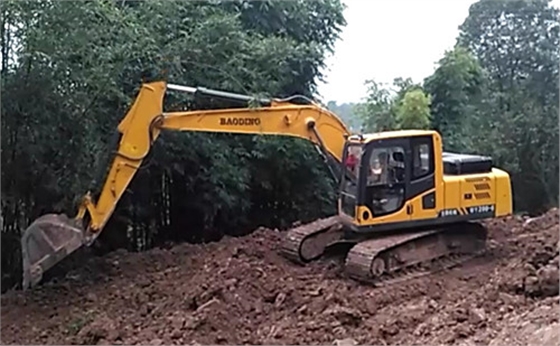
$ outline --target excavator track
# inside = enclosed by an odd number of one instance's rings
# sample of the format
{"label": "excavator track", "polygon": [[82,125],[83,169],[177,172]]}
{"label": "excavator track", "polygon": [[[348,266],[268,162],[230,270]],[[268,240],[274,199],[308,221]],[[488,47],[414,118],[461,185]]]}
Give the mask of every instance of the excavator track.
{"label": "excavator track", "polygon": [[482,225],[474,223],[467,223],[443,229],[425,231],[410,234],[394,235],[377,239],[365,240],[355,245],[349,252],[346,259],[345,273],[352,279],[379,287],[393,284],[434,273],[463,263],[479,255],[484,251],[487,231]]}
{"label": "excavator track", "polygon": [[317,259],[322,256],[326,248],[330,245],[342,239],[344,235],[343,230],[343,225],[338,216],[332,216],[332,217],[321,219],[305,224],[298,226],[288,231],[281,246],[280,253],[288,259],[296,263],[303,264],[310,262]]}

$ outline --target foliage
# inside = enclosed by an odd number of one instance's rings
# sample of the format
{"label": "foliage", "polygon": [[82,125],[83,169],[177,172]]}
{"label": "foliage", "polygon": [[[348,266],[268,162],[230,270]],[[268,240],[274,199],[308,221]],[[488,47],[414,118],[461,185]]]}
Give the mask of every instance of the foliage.
{"label": "foliage", "polygon": [[444,138],[444,149],[452,151],[471,147],[470,134],[461,131],[469,124],[468,120],[476,116],[477,106],[481,102],[487,78],[477,59],[464,47],[458,46],[453,50],[445,52],[444,56],[439,62],[436,71],[423,82],[426,90],[432,97],[431,109],[432,119],[431,123],[434,129],[440,132]]}
{"label": "foliage", "polygon": [[416,84],[409,78],[404,79],[399,77],[394,79],[392,87],[379,83],[374,80],[367,80],[365,83],[367,87],[367,95],[364,103],[356,105],[355,110],[357,116],[361,119],[365,132],[374,132],[392,130],[400,128],[408,128],[417,126],[426,127],[429,122],[429,109],[424,105],[429,105],[429,100],[428,96],[424,94],[420,86]]}
{"label": "foliage", "polygon": [[[339,0],[307,1],[119,1],[101,0],[82,2],[40,0],[34,2],[6,1],[2,7],[2,143],[2,262],[11,271],[3,272],[3,283],[10,285],[20,281],[19,235],[30,221],[47,212],[74,213],[77,201],[89,189],[99,193],[116,144],[112,142],[117,124],[126,112],[141,82],[163,79],[177,83],[225,90],[252,95],[259,93],[284,97],[296,93],[313,96],[325,59],[345,22]],[[257,226],[284,227],[297,219],[305,220],[334,213],[335,189],[325,165],[309,143],[293,139],[194,133],[164,133],[152,149],[150,157],[137,174],[99,240],[103,248],[125,247],[131,250],[141,250],[170,241],[205,241],[219,239],[224,233],[235,235]],[[172,95],[165,100],[168,110],[193,108],[183,97]]]}
{"label": "foliage", "polygon": [[[217,2],[234,12],[239,14],[244,30],[253,31],[265,36],[272,35],[283,38],[288,38],[295,41],[300,55],[295,56],[287,62],[288,73],[298,76],[301,80],[286,87],[286,92],[278,96],[289,96],[293,94],[300,94],[309,96],[316,91],[316,80],[323,81],[323,76],[321,68],[325,67],[323,60],[324,54],[333,52],[334,42],[338,39],[342,26],[347,25],[342,14],[344,6],[340,1],[324,0],[311,1],[299,0],[284,1],[260,0],[237,0],[233,1],[228,0]],[[318,64],[308,64],[306,59],[302,59],[301,53],[318,60]],[[299,82],[307,81],[303,84]]]}
{"label": "foliage", "polygon": [[400,101],[396,106],[396,118],[399,129],[427,129],[430,125],[430,106],[431,100],[430,96],[425,94],[421,89],[414,89],[406,92]]}
{"label": "foliage", "polygon": [[392,96],[389,90],[382,85],[373,80],[367,80],[365,84],[367,88],[367,95],[364,103],[356,105],[355,112],[362,122],[364,130],[364,132],[375,132],[387,130],[394,128],[396,125],[396,121],[393,113],[392,112]]}
{"label": "foliage", "polygon": [[560,53],[558,49],[560,42],[558,9],[552,8],[548,0],[533,0],[495,1],[481,0],[471,6],[469,16],[461,26],[458,45],[468,48],[477,58],[489,76],[488,87],[485,91],[485,101],[478,106],[478,116],[471,117],[473,125],[480,121],[481,125],[474,128],[478,131],[473,144],[473,149],[486,148],[492,153],[497,162],[512,173],[515,193],[515,204],[518,209],[534,212],[542,211],[558,203],[558,154],[559,150],[558,125],[558,89]]}

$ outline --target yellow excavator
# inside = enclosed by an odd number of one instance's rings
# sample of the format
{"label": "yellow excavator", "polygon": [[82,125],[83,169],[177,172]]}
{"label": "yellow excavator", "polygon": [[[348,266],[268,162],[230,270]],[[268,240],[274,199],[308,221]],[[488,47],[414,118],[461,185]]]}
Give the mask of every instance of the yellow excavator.
{"label": "yellow excavator", "polygon": [[[118,126],[121,141],[96,202],[89,192],[84,196],[74,219],[62,214],[47,214],[34,221],[22,235],[23,273],[23,288],[27,289],[39,283],[47,270],[80,247],[92,244],[107,223],[121,197],[161,132],[165,130],[292,136],[312,141],[324,156],[339,184],[338,211],[337,215],[295,227],[287,231],[280,251],[287,259],[304,264],[317,259],[334,247],[345,249],[345,271],[352,279],[377,284],[385,284],[421,275],[465,261],[485,249],[487,231],[478,220],[512,214],[512,202],[510,178],[507,172],[493,167],[492,158],[481,156],[444,153],[441,136],[434,130],[405,130],[366,134],[352,134],[336,115],[305,97],[295,96],[284,99],[256,99],[249,96],[202,88],[196,88],[160,82],[143,83],[133,104]],[[196,100],[219,101],[229,106],[216,109],[164,112],[164,96],[169,91],[186,93]]]}

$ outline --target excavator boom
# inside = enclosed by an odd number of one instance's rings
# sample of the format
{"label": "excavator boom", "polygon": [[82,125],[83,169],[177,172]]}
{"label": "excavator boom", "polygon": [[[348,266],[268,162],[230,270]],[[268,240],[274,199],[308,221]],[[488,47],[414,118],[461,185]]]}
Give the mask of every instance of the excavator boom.
{"label": "excavator boom", "polygon": [[[117,204],[162,130],[216,132],[247,134],[292,136],[308,140],[317,145],[324,154],[340,163],[346,139],[351,134],[343,122],[333,113],[308,100],[303,105],[291,103],[289,99],[254,99],[248,96],[200,88],[195,88],[159,82],[143,84],[131,108],[118,126],[121,137],[118,149],[96,203],[88,192],[83,199],[73,220],[64,215],[47,214],[34,221],[24,232],[22,238],[23,271],[23,289],[29,288],[41,281],[43,273],[83,245],[90,245],[98,236],[114,211]],[[173,112],[164,112],[163,107],[164,96],[167,90],[189,93],[197,97],[226,100],[245,107],[235,108]],[[253,108],[246,105],[254,100],[261,105]]]}

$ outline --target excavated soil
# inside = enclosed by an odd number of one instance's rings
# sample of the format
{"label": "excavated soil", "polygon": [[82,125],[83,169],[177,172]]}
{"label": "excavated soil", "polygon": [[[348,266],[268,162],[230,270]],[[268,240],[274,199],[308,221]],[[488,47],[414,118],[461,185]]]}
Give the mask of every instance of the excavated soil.
{"label": "excavated soil", "polygon": [[558,344],[558,257],[559,243],[558,210],[552,210],[539,218],[527,220],[517,217],[491,221],[488,225],[491,239],[487,254],[451,270],[385,288],[371,288],[344,278],[335,260],[327,260],[303,267],[288,262],[277,254],[281,232],[261,229],[244,238],[227,238],[217,243],[202,245],[182,244],[169,249],[155,249],[142,253],[117,252],[102,258],[91,259],[78,271],[71,272],[63,279],[43,285],[31,292],[11,291],[1,297],[1,344],[197,344],[434,344],[547,345]]}

